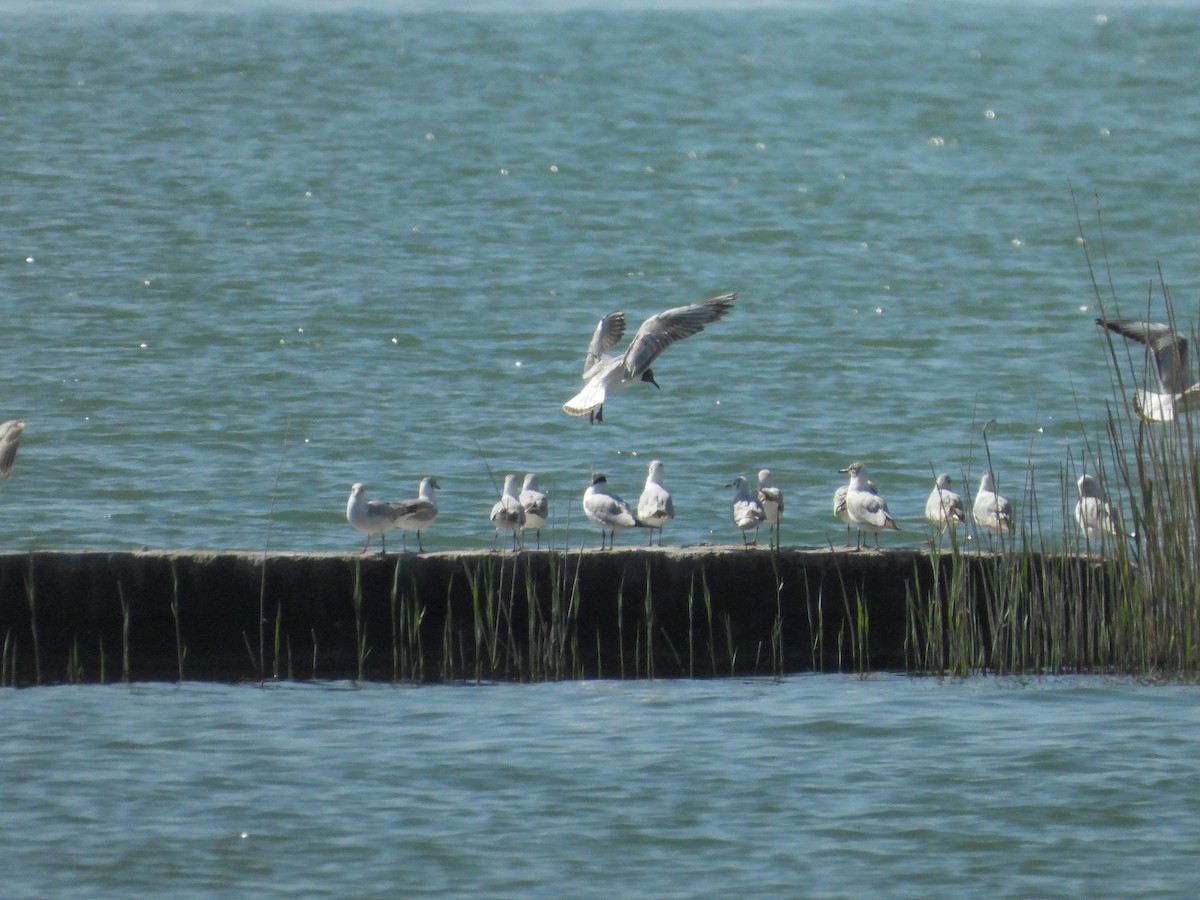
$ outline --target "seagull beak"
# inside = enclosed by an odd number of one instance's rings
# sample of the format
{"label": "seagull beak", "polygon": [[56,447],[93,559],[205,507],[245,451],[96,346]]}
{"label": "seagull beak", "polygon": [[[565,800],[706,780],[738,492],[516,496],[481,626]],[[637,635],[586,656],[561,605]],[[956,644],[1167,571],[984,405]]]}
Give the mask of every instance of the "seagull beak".
{"label": "seagull beak", "polygon": [[641,380],[653,384],[657,388],[661,389],[660,386],[655,379],[651,369],[647,369],[642,375]]}

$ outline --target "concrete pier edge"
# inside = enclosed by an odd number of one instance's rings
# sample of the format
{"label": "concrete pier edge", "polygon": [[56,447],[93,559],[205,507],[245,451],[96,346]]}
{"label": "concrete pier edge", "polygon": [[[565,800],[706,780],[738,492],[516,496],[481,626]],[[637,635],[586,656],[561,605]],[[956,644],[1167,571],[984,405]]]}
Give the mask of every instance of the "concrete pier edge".
{"label": "concrete pier edge", "polygon": [[[779,675],[808,671],[913,671],[913,645],[925,639],[909,601],[929,602],[936,564],[945,572],[951,554],[920,549],[847,552],[839,549],[702,546],[578,551],[469,552],[364,554],[195,551],[39,551],[0,553],[0,682],[7,685],[154,680],[368,679],[407,682]],[[979,569],[998,562],[993,555],[968,553],[958,560]],[[1096,560],[1063,555],[1057,564],[1096,568]]]}

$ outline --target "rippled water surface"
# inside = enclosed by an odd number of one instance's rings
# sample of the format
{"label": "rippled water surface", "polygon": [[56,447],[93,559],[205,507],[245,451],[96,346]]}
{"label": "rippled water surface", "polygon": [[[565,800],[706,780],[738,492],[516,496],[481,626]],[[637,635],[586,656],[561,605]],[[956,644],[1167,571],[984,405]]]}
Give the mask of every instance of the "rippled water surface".
{"label": "rippled water surface", "polygon": [[1193,688],[1090,679],[938,681],[897,677],[861,679],[824,675],[782,681],[642,682],[411,688],[348,685],[57,687],[0,694],[0,803],[5,811],[5,896],[223,896],[263,893],[275,896],[711,896],[739,890],[755,896],[1194,896],[1200,885],[1193,857],[1200,834],[1200,725]]}
{"label": "rippled water surface", "polygon": [[[1060,527],[1060,471],[1072,480],[1113,396],[1071,189],[1105,281],[1093,193],[1100,193],[1113,285],[1129,313],[1142,310],[1162,267],[1184,315],[1191,315],[1200,224],[1194,146],[1200,115],[1197,18],[1187,5],[805,3],[794,5],[627,8],[477,6],[445,10],[403,3],[9,3],[0,47],[3,351],[0,415],[29,421],[15,476],[2,487],[0,529],[4,547],[354,548],[342,511],[351,482],[365,481],[370,497],[412,497],[422,474],[439,477],[443,512],[426,545],[447,550],[488,544],[487,514],[504,471],[537,471],[553,490],[556,542],[582,539],[577,498],[595,467],[620,494],[638,494],[649,457],[663,458],[679,512],[667,542],[733,541],[725,482],[769,465],[788,497],[786,541],[821,545],[835,526],[828,509],[840,466],[863,459],[901,522],[917,528],[934,468],[974,484],[983,463],[978,425],[995,416],[988,440],[1003,491],[1031,514],[1030,465],[1045,529]],[[701,336],[671,349],[655,368],[663,390],[640,384],[615,398],[601,427],[563,415],[559,406],[577,389],[584,346],[598,316],[621,307],[634,325],[658,310],[729,289],[742,292],[736,312]]]}
{"label": "rippled water surface", "polygon": [[[554,541],[581,542],[578,496],[594,467],[623,495],[638,493],[648,458],[662,458],[678,509],[667,543],[729,542],[727,481],[770,465],[787,497],[786,543],[825,544],[838,467],[863,459],[902,523],[917,523],[936,468],[972,484],[984,462],[978,427],[985,420],[1001,487],[1028,516],[1034,484],[1043,528],[1061,528],[1060,472],[1073,481],[1113,395],[1071,189],[1081,205],[1088,250],[1128,314],[1160,302],[1158,263],[1183,316],[1193,316],[1197,282],[1200,23],[1189,4],[933,3],[663,4],[654,8],[500,4],[126,2],[0,4],[0,160],[2,352],[0,415],[29,423],[13,477],[0,488],[0,548],[136,547],[351,550],[359,544],[342,517],[350,483],[364,480],[372,497],[409,497],[426,473],[443,483],[441,518],[424,539],[430,549],[474,548],[492,541],[487,515],[503,472],[538,471],[554,495]],[[400,689],[376,685],[58,687],[0,693],[5,896],[705,896],[1196,896],[1200,798],[1194,689],[1096,680],[999,681],[815,676],[768,682],[596,683]],[[610,402],[602,427],[564,416],[596,318],[620,307],[634,324],[660,309],[731,289],[742,293],[735,313],[658,361],[661,392],[640,384]]]}

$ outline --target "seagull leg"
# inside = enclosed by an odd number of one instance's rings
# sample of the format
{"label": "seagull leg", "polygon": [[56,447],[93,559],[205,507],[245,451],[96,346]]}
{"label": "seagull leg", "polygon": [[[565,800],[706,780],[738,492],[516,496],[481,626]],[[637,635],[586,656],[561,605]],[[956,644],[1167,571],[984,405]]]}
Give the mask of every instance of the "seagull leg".
{"label": "seagull leg", "polygon": [[365,553],[369,545],[371,537],[370,533],[368,532],[366,541],[360,553]]}
{"label": "seagull leg", "polygon": [[421,533],[418,529],[417,535],[419,550],[418,552],[423,553],[423,545],[421,539]]}
{"label": "seagull leg", "polygon": [[386,555],[386,534],[383,532],[380,533],[381,541],[381,548],[380,555]]}

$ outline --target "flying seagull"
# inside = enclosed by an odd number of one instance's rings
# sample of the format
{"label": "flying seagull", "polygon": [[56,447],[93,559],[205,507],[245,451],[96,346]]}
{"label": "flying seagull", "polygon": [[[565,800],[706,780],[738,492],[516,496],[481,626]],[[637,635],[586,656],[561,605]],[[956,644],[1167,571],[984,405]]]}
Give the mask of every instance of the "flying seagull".
{"label": "flying seagull", "polygon": [[1188,364],[1188,340],[1166,324],[1130,319],[1118,319],[1106,320],[1097,318],[1096,324],[1147,347],[1153,355],[1160,392],[1147,390],[1135,391],[1133,398],[1134,409],[1138,416],[1147,421],[1164,422],[1173,420],[1178,412],[1185,412],[1200,408],[1200,383],[1193,382]]}
{"label": "flying seagull", "polygon": [[603,405],[609,393],[639,381],[646,381],[658,387],[651,366],[661,353],[672,344],[696,334],[728,313],[739,294],[735,292],[713,297],[703,301],[663,311],[645,320],[623,354],[619,356],[607,353],[623,338],[626,328],[624,313],[619,311],[604,316],[597,325],[586,354],[582,377],[585,383],[583,389],[563,405],[564,412],[577,416],[588,415],[591,422],[603,421]]}

